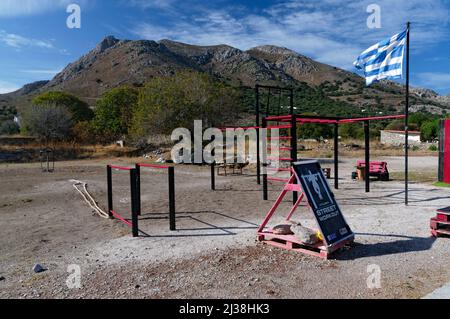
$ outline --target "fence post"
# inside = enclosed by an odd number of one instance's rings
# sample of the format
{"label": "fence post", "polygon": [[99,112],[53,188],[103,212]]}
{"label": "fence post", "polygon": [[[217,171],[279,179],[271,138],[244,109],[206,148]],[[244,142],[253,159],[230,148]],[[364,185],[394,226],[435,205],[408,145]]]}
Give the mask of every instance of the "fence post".
{"label": "fence post", "polygon": [[175,196],[175,171],[174,167],[170,167],[168,168],[169,188],[169,210],[170,226],[170,230],[175,232],[176,228],[176,217]]}
{"label": "fence post", "polygon": [[137,197],[136,201],[138,216],[142,215],[141,210],[141,172],[140,165],[138,164],[135,165],[136,173],[136,197]]}
{"label": "fence post", "polygon": [[108,214],[110,218],[113,218],[113,213],[112,215],[113,207],[113,202],[112,183],[112,169],[110,165],[108,165],[107,168],[107,187],[108,205]]}
{"label": "fence post", "polygon": [[138,220],[137,197],[137,173],[136,169],[132,169],[130,170],[131,202],[132,224],[132,233],[133,237],[138,237],[139,235]]}
{"label": "fence post", "polygon": [[213,161],[210,166],[211,166],[211,190],[215,191],[216,190],[215,183],[215,165],[216,165],[215,161]]}

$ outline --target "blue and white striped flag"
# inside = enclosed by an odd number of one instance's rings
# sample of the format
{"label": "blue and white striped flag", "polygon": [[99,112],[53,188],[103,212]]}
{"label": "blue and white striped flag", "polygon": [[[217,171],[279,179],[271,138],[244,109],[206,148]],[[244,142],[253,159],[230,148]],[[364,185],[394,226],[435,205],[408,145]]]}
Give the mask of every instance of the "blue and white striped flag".
{"label": "blue and white striped flag", "polygon": [[355,68],[364,70],[367,86],[383,79],[397,79],[402,78],[403,72],[403,59],[407,36],[407,30],[406,30],[386,40],[380,42],[370,47],[361,54],[354,63]]}

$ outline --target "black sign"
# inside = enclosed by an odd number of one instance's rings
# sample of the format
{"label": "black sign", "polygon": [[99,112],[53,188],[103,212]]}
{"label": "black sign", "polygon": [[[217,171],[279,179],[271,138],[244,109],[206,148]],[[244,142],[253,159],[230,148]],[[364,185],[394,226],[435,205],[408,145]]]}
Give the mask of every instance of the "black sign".
{"label": "black sign", "polygon": [[294,169],[297,175],[298,181],[313,211],[327,246],[331,246],[355,236],[346,222],[324,175],[320,165],[317,161],[303,161],[294,164]]}

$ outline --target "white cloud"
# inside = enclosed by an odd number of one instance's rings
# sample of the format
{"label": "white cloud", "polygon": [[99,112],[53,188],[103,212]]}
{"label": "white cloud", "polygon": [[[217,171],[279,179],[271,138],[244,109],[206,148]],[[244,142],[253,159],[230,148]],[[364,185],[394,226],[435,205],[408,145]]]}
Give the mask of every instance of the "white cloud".
{"label": "white cloud", "polygon": [[18,49],[25,47],[35,47],[48,49],[52,49],[54,48],[53,44],[49,41],[27,38],[23,36],[15,34],[9,33],[3,30],[0,30],[0,42],[10,47]]}
{"label": "white cloud", "polygon": [[64,7],[73,2],[73,0],[0,0],[0,17],[9,17],[24,16],[40,14],[46,12],[56,10]]}
{"label": "white cloud", "polygon": [[18,90],[21,87],[15,84],[3,81],[0,81],[0,94],[3,94],[13,92]]}
{"label": "white cloud", "polygon": [[132,6],[138,7],[145,10],[146,9],[154,8],[165,9],[171,9],[173,4],[177,3],[176,2],[175,0],[122,0],[123,3],[127,5]]}
{"label": "white cloud", "polygon": [[446,89],[446,90],[450,89],[450,73],[442,73],[425,72],[417,74],[417,78],[419,79],[420,86],[427,87],[432,87],[436,89],[441,90]]}
{"label": "white cloud", "polygon": [[[276,4],[258,12],[227,7],[216,9],[196,9],[189,17],[181,13],[177,19],[169,19],[170,25],[153,24],[148,22],[138,24],[131,32],[146,39],[158,40],[164,38],[195,44],[208,45],[225,43],[243,49],[264,44],[272,44],[287,47],[322,62],[353,70],[352,63],[359,53],[371,45],[404,29],[407,21],[412,20],[412,44],[413,50],[427,49],[436,42],[448,39],[449,33],[447,27],[449,20],[449,10],[442,0],[377,0],[377,4],[381,7],[382,29],[368,29],[366,22],[369,15],[365,10],[374,0],[355,1],[325,0],[320,1],[295,0]],[[144,3],[139,0],[133,0],[132,3]],[[169,0],[165,5],[171,5]],[[174,5],[171,10],[177,10]]]}

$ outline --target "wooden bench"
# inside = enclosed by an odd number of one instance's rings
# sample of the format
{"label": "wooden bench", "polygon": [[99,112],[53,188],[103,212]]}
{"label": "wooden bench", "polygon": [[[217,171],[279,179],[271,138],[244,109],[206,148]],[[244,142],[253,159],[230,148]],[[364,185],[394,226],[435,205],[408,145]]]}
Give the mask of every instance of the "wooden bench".
{"label": "wooden bench", "polygon": [[[387,162],[380,162],[374,161],[369,163],[369,176],[373,176],[378,177],[379,180],[384,181],[389,181],[389,172],[387,166]],[[357,167],[361,167],[365,168],[366,167],[365,162],[364,160],[361,160],[357,162]]]}

